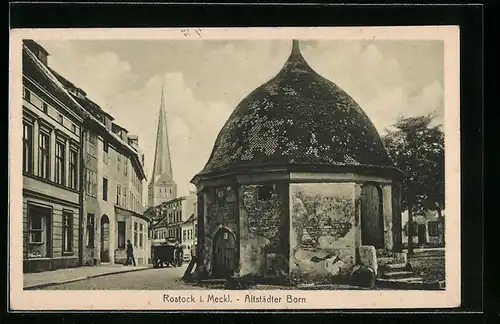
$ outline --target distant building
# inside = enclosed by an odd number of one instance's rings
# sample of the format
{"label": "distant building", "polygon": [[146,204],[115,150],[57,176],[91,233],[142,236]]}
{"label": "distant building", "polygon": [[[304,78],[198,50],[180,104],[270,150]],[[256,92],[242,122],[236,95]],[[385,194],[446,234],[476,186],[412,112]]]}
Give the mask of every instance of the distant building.
{"label": "distant building", "polygon": [[[158,220],[152,225],[152,244],[158,244],[169,240],[174,241],[180,244],[188,243],[190,250],[193,244],[186,241],[188,236],[184,236],[183,230],[193,229],[193,221],[188,221],[194,214],[194,208],[196,200],[196,195],[186,195],[163,203],[158,206],[159,214],[156,219]],[[188,237],[192,237],[191,233]]]}
{"label": "distant building", "polygon": [[78,266],[80,262],[79,228],[81,209],[81,186],[82,124],[86,114],[57,83],[47,65],[48,52],[33,40],[24,40],[22,49],[23,127],[23,272],[33,272]]}
{"label": "distant building", "polygon": [[[425,212],[427,213],[413,215],[412,238],[414,245],[423,246],[444,246],[445,243],[444,238],[444,216],[441,220],[436,212],[432,211]],[[402,241],[404,245],[408,245],[409,233],[408,212],[406,211],[402,213],[403,234]]]}
{"label": "distant building", "polygon": [[148,188],[148,207],[154,207],[171,200],[177,198],[177,186],[173,178],[169,143],[165,105],[164,101],[163,88],[162,89],[158,123],[153,170]]}
{"label": "distant building", "polygon": [[195,243],[194,227],[195,215],[193,210],[193,213],[185,222],[181,224],[182,234],[182,239],[181,244],[183,248],[184,252],[184,260],[189,261],[195,252],[193,252],[196,247]]}

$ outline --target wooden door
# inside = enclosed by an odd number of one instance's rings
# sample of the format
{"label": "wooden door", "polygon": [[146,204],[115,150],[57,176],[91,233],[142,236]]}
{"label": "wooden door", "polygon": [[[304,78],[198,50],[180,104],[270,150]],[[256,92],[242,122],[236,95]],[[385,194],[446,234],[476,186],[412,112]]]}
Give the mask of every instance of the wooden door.
{"label": "wooden door", "polygon": [[235,237],[229,230],[225,229],[220,229],[216,234],[214,238],[214,249],[213,251],[214,257],[213,276],[217,278],[226,278],[230,276],[234,275],[235,268],[236,264],[236,256]]}
{"label": "wooden door", "polygon": [[384,247],[384,228],[382,208],[382,197],[380,189],[376,186],[371,184],[366,184],[362,186],[361,197],[361,235],[362,245],[369,245],[373,246],[377,249],[380,249]]}

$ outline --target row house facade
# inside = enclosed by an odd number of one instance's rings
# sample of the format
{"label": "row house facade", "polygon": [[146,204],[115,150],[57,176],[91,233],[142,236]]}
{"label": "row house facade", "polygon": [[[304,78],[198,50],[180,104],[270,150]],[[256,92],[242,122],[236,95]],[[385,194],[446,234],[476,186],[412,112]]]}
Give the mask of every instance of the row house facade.
{"label": "row house facade", "polygon": [[48,53],[35,42],[27,40],[22,43],[23,67],[22,71],[23,151],[23,272],[36,272],[78,266],[80,252],[79,237],[81,169],[82,125],[84,116],[83,112],[49,76],[50,72],[46,65]]}
{"label": "row house facade", "polygon": [[88,265],[94,265],[104,263],[126,263],[126,245],[128,239],[132,243],[137,264],[148,265],[149,255],[148,230],[150,219],[144,215],[143,198],[143,187],[146,177],[144,169],[144,155],[138,145],[138,136],[129,134],[128,130],[115,123],[113,117],[101,109],[99,105],[87,98],[85,92],[75,86],[60,75],[55,75],[79,104],[94,117],[84,120],[83,149],[83,226],[84,230],[83,241],[83,264]]}
{"label": "row house facade", "polygon": [[152,218],[156,220],[153,225],[151,234],[152,244],[160,244],[168,240],[176,242],[182,245],[186,259],[192,255],[191,250],[194,244],[195,232],[194,227],[196,204],[197,202],[196,195],[190,194],[191,195],[179,197],[163,203],[156,207],[148,210]]}
{"label": "row house facade", "polygon": [[35,42],[26,40],[23,49],[23,180],[24,272],[39,271],[83,265],[96,265],[100,263],[123,263],[126,259],[126,243],[129,239],[133,243],[137,264],[147,264],[149,255],[148,228],[151,220],[143,214],[143,187],[146,177],[144,169],[144,155],[139,148],[137,136],[128,134],[127,130],[113,122],[113,117],[105,112],[95,103],[88,99],[85,92],[47,66],[47,52]]}

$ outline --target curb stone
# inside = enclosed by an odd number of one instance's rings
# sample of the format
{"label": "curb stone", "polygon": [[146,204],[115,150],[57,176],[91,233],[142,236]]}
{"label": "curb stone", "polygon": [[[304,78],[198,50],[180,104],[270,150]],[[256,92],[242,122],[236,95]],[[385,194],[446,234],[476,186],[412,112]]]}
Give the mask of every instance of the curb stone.
{"label": "curb stone", "polygon": [[123,271],[117,271],[97,274],[78,277],[61,281],[55,281],[38,284],[23,287],[23,290],[30,290],[48,287],[58,285],[70,283],[84,280],[94,278],[106,276],[110,275],[126,273],[133,272],[148,270],[154,268],[147,267],[145,268],[131,269]]}

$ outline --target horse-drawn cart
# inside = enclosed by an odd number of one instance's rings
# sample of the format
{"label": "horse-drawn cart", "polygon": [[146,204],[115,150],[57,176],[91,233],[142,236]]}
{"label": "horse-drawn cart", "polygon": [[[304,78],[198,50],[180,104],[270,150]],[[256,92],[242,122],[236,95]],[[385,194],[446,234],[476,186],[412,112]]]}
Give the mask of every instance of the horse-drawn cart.
{"label": "horse-drawn cart", "polygon": [[152,246],[153,249],[152,254],[152,262],[154,268],[164,267],[164,265],[168,267],[171,266],[175,267],[175,251],[176,245],[170,242],[164,242],[166,243],[157,244]]}

